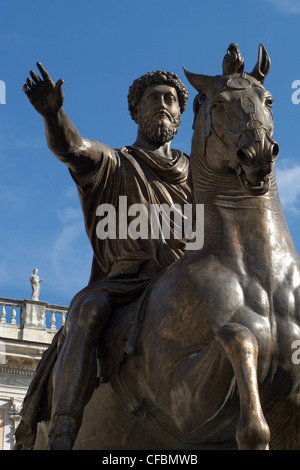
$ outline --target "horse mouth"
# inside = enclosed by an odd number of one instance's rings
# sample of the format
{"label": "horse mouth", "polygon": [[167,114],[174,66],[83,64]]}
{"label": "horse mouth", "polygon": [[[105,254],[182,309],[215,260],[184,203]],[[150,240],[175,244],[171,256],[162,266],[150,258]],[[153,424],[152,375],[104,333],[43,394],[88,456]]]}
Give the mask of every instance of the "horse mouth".
{"label": "horse mouth", "polygon": [[236,171],[239,180],[243,188],[251,195],[257,196],[259,195],[263,195],[269,191],[271,183],[269,175],[265,175],[258,183],[254,183],[250,181],[247,177],[245,172],[240,164],[238,164]]}

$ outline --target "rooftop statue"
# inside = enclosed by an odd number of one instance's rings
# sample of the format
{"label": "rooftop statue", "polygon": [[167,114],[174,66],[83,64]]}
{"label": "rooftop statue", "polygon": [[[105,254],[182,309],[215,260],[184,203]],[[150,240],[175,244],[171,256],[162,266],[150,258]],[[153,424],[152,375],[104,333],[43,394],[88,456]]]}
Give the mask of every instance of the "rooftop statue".
{"label": "rooftop statue", "polygon": [[32,291],[31,300],[39,300],[40,284],[44,280],[40,280],[38,274],[37,276],[38,270],[39,269],[34,269],[33,272],[30,277],[31,287],[32,285]]}

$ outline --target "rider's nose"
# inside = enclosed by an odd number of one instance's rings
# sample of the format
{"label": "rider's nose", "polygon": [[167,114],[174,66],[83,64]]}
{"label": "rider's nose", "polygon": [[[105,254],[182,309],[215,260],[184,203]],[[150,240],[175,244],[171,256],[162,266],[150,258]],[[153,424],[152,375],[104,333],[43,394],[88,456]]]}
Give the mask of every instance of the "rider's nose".
{"label": "rider's nose", "polygon": [[166,98],[163,93],[162,95],[161,93],[161,95],[159,94],[156,99],[156,105],[160,108],[165,109],[169,106],[168,105],[166,102]]}

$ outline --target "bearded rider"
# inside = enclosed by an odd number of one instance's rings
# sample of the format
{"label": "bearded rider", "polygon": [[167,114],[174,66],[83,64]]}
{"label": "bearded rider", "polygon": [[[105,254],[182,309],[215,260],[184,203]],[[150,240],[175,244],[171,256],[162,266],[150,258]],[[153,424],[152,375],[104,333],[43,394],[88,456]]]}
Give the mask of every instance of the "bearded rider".
{"label": "bearded rider", "polygon": [[[37,63],[41,78],[32,70],[23,89],[35,109],[44,117],[48,147],[59,160],[66,164],[77,187],[84,217],[86,229],[94,254],[91,276],[88,285],[73,298],[57,348],[57,355],[53,369],[53,390],[48,448],[52,450],[68,450],[72,449],[82,421],[83,412],[95,389],[97,377],[97,351],[113,309],[128,304],[139,297],[153,277],[182,256],[185,247],[184,238],[178,239],[172,231],[170,238],[132,237],[128,236],[99,238],[97,234],[97,208],[102,204],[110,204],[115,208],[117,225],[121,215],[120,196],[126,196],[128,207],[134,204],[143,204],[149,211],[152,204],[183,205],[190,202],[190,190],[187,179],[188,173],[188,158],[183,152],[171,149],[171,143],[179,128],[182,114],[187,104],[187,90],[176,74],[161,70],[144,75],[133,82],[128,95],[129,111],[138,128],[136,141],[133,145],[115,149],[99,142],[82,138],[62,108],[64,100],[62,89],[63,79],[54,84],[42,63]],[[16,434],[17,449],[24,445],[24,429],[30,425],[26,421],[26,397],[21,423]],[[28,402],[32,394],[32,388],[28,395]],[[27,449],[29,440],[27,431]]]}

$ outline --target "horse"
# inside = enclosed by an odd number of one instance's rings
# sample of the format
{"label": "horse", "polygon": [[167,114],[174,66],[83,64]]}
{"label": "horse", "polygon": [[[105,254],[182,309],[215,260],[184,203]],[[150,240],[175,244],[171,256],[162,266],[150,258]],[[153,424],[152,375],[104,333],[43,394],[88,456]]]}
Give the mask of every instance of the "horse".
{"label": "horse", "polygon": [[[188,80],[198,93],[194,101],[194,119],[190,163],[194,204],[204,204],[204,246],[198,250],[187,250],[183,257],[157,276],[145,294],[139,310],[138,335],[131,334],[137,321],[126,307],[120,312],[107,337],[107,364],[112,364],[109,381],[100,385],[87,405],[74,449],[115,450],[214,450],[231,449],[245,450],[300,449],[299,392],[300,368],[292,358],[293,347],[300,338],[300,265],[298,256],[285,220],[276,185],[275,162],[279,152],[278,144],[273,140],[272,96],[264,87],[264,80],[270,69],[270,58],[263,44],[259,46],[258,60],[251,74],[244,72],[244,61],[236,44],[230,44],[223,61],[223,74],[214,76],[195,74],[184,69]],[[35,449],[45,448],[46,423],[40,423]],[[133,354],[125,350],[134,335],[135,348]]]}

